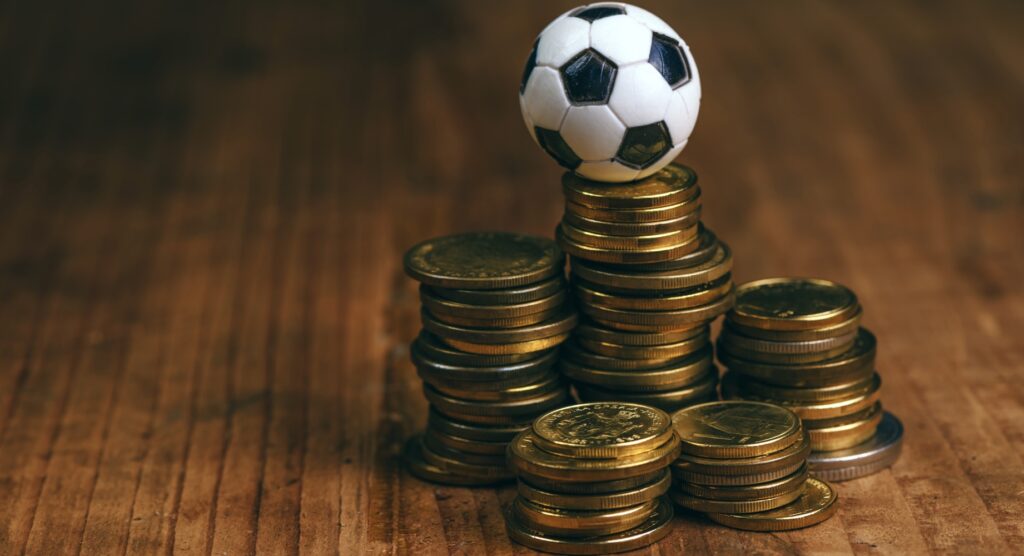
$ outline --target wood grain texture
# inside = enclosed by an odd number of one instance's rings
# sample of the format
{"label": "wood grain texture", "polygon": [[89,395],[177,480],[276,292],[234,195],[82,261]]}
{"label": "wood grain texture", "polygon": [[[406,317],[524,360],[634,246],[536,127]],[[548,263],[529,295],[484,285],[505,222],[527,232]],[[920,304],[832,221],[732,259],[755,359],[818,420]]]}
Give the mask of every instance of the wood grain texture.
{"label": "wood grain texture", "polygon": [[[409,245],[432,235],[474,229],[504,229],[549,235],[562,212],[557,170],[522,130],[514,92],[532,36],[570,3],[441,1],[398,2],[15,2],[0,6],[0,448],[0,554],[502,554],[527,552],[506,539],[501,511],[514,497],[511,488],[474,490],[425,485],[401,471],[401,442],[425,423],[426,404],[405,347],[419,326],[415,284],[401,273],[400,256]],[[647,3],[689,39],[706,87],[699,125],[681,160],[701,174],[707,223],[735,249],[737,281],[772,275],[812,275],[843,281],[857,291],[866,309],[865,323],[879,336],[885,403],[907,426],[904,456],[890,471],[840,485],[841,509],[835,518],[813,529],[779,534],[744,533],[681,514],[670,537],[644,553],[1008,554],[1024,552],[1024,99],[1024,5],[1010,1],[901,3],[750,2]]]}

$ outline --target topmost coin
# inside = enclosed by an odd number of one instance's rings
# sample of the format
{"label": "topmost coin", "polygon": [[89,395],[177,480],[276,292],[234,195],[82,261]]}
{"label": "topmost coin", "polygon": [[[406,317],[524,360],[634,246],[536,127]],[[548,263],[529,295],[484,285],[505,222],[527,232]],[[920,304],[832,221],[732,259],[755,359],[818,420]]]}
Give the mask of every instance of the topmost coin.
{"label": "topmost coin", "polygon": [[827,326],[847,320],[856,313],[859,306],[856,295],[849,289],[839,284],[825,280],[800,278],[771,278],[746,283],[737,288],[734,308],[727,317],[740,325],[773,330],[805,330]]}
{"label": "topmost coin", "polygon": [[407,274],[424,284],[445,288],[474,289],[491,289],[513,287],[536,282],[552,276],[562,271],[564,263],[564,256],[553,240],[545,238],[512,233],[494,232],[475,232],[430,239],[414,246],[405,254],[404,264]]}
{"label": "topmost coin", "polygon": [[639,181],[622,184],[612,184],[587,180],[571,173],[563,174],[563,191],[567,199],[576,204],[597,208],[624,209],[661,207],[683,203],[695,199],[699,193],[696,174],[689,168],[674,164],[670,164],[656,173]]}
{"label": "topmost coin", "polygon": [[670,415],[658,409],[639,404],[620,402],[594,402],[574,405],[554,410],[536,419],[532,425],[537,445],[548,452],[578,458],[610,458],[641,453],[657,448],[671,439],[673,430]]}
{"label": "topmost coin", "polygon": [[715,458],[744,458],[768,454],[784,449],[802,438],[802,424],[796,414],[785,408],[767,403],[748,401],[719,401],[695,405],[675,412],[672,416],[673,425],[682,443],[684,453]]}

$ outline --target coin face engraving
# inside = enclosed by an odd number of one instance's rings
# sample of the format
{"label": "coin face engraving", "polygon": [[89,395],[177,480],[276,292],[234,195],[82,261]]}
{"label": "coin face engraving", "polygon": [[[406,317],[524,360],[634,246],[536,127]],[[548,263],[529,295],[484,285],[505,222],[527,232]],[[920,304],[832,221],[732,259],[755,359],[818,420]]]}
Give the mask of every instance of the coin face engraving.
{"label": "coin face engraving", "polygon": [[857,299],[853,292],[841,285],[821,280],[801,279],[780,279],[760,281],[740,287],[737,293],[735,312],[755,317],[785,319],[812,318],[818,316],[824,316],[847,309],[857,304]]}
{"label": "coin face engraving", "polygon": [[684,444],[714,448],[732,449],[776,443],[794,435],[799,430],[800,424],[796,415],[787,409],[770,404],[755,402],[712,402],[691,407],[676,412],[672,418],[674,427]]}
{"label": "coin face engraving", "polygon": [[432,279],[453,281],[466,280],[497,280],[521,277],[542,278],[554,273],[561,266],[563,255],[554,242],[549,239],[513,233],[493,232],[475,232],[435,238],[416,245],[405,254],[405,266],[408,273],[415,278],[428,282]]}
{"label": "coin face engraving", "polygon": [[654,438],[668,430],[670,423],[669,416],[660,410],[636,404],[620,403],[590,403],[559,409],[539,418],[534,425],[535,432],[544,439],[558,444],[583,447],[606,446],[637,442]]}

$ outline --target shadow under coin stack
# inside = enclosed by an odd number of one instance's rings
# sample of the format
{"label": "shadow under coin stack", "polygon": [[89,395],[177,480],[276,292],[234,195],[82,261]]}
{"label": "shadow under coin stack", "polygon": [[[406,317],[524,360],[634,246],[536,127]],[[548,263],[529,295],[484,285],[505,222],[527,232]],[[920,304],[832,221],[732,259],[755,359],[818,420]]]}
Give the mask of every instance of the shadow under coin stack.
{"label": "shadow under coin stack", "polygon": [[519,479],[517,496],[506,516],[507,531],[511,539],[532,549],[565,554],[603,554],[633,550],[654,543],[668,534],[673,513],[672,505],[665,495],[671,482],[667,467],[679,455],[679,441],[673,431],[670,417],[663,411],[639,404],[612,402],[583,403],[558,409],[539,417],[530,429],[519,434],[508,447],[508,463]]}
{"label": "shadow under coin stack", "polygon": [[709,336],[710,323],[729,308],[733,302],[732,259],[729,248],[700,224],[700,191],[694,171],[672,163],[650,177],[632,183],[612,184],[589,181],[567,172],[562,179],[567,208],[556,234],[564,251],[571,255],[571,288],[581,313],[586,317],[562,352],[561,370],[573,381],[581,401],[616,400],[646,404],[668,411],[716,398],[718,377]]}
{"label": "shadow under coin stack", "polygon": [[675,481],[671,496],[677,504],[692,510],[705,513],[714,521],[734,528],[767,531],[777,531],[806,527],[823,521],[835,513],[836,493],[828,483],[809,477],[806,460],[810,451],[809,439],[796,415],[787,409],[767,403],[739,401],[724,401],[701,404],[678,411],[672,415],[673,425],[682,445],[682,452],[671,468]]}
{"label": "shadow under coin stack", "polygon": [[412,247],[404,259],[406,272],[420,282],[423,330],[411,346],[411,357],[423,382],[423,391],[431,406],[426,432],[407,441],[406,458],[410,471],[421,479],[454,485],[482,485],[513,479],[505,458],[507,443],[536,417],[569,401],[568,389],[555,368],[558,347],[576,324],[576,314],[566,300],[563,254],[552,240],[510,233],[470,233],[432,239]]}
{"label": "shadow under coin stack", "polygon": [[735,308],[728,313],[718,343],[719,360],[730,370],[723,380],[723,397],[764,401],[784,406],[799,415],[811,439],[810,469],[813,475],[831,480],[844,480],[866,475],[890,466],[900,454],[903,428],[896,417],[884,411],[879,400],[881,380],[875,369],[876,340],[869,330],[859,327],[862,310],[855,294],[844,286],[822,279],[771,278],[744,284],[737,289]]}

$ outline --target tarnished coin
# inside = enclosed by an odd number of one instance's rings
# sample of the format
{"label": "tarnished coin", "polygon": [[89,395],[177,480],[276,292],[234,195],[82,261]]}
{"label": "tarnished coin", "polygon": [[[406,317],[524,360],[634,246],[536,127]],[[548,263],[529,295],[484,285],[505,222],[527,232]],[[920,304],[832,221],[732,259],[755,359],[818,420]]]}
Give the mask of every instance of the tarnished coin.
{"label": "tarnished coin", "polygon": [[505,344],[526,342],[548,338],[567,333],[574,327],[577,321],[577,314],[570,308],[566,307],[553,317],[540,323],[522,327],[503,329],[479,329],[448,324],[438,320],[427,311],[421,311],[421,318],[425,329],[437,336],[443,341],[456,348],[449,340],[453,340],[483,344]]}
{"label": "tarnished coin", "polygon": [[437,442],[452,450],[472,454],[495,456],[501,457],[503,461],[507,449],[507,441],[486,441],[474,440],[452,435],[439,429],[428,426],[424,436],[432,438]]}
{"label": "tarnished coin", "polygon": [[466,289],[489,289],[515,287],[544,280],[561,272],[564,264],[564,256],[555,243],[546,238],[503,232],[476,232],[441,237],[428,240],[414,246],[405,255],[404,264],[407,274],[423,283],[436,287]]}
{"label": "tarnished coin", "polygon": [[874,335],[864,328],[860,328],[853,346],[850,350],[832,359],[813,363],[786,365],[763,363],[737,357],[724,352],[718,354],[720,361],[732,371],[772,384],[795,387],[813,387],[828,386],[834,383],[868,377],[873,374],[876,351],[876,341]]}
{"label": "tarnished coin", "polygon": [[578,228],[566,222],[561,222],[559,229],[560,233],[569,241],[581,245],[599,249],[626,250],[643,250],[661,248],[667,248],[696,241],[698,227],[694,226],[687,228],[677,229],[644,235],[627,235],[629,236],[604,234]]}
{"label": "tarnished coin", "polygon": [[719,248],[719,240],[712,231],[702,224],[699,224],[698,237],[697,239],[699,243],[698,247],[693,251],[673,260],[649,264],[644,266],[644,271],[661,271],[688,268],[700,265],[712,259]]}
{"label": "tarnished coin", "polygon": [[755,500],[773,497],[773,496],[792,491],[802,487],[809,475],[806,463],[796,472],[776,480],[742,486],[715,486],[703,485],[681,481],[677,481],[677,486],[681,491],[693,496],[710,499],[721,500]]}
{"label": "tarnished coin", "polygon": [[661,497],[657,506],[647,517],[644,522],[632,529],[611,535],[603,535],[588,537],[565,537],[553,536],[530,529],[517,518],[515,512],[510,511],[506,516],[506,526],[508,535],[513,541],[531,549],[552,553],[574,555],[597,555],[631,551],[647,546],[664,538],[671,531],[671,522],[674,514],[671,502],[666,497]]}
{"label": "tarnished coin", "polygon": [[795,365],[825,361],[838,357],[849,351],[851,344],[840,345],[825,351],[805,353],[785,353],[763,352],[744,349],[728,342],[732,339],[727,336],[720,336],[717,344],[718,350],[732,357],[769,364],[788,365]]}
{"label": "tarnished coin", "polygon": [[679,484],[684,482],[694,484],[709,486],[731,486],[740,487],[760,484],[778,480],[796,473],[806,463],[802,460],[788,466],[772,470],[739,475],[730,474],[726,475],[700,473],[681,469],[675,463],[671,468],[673,476]]}
{"label": "tarnished coin", "polygon": [[503,383],[510,385],[524,384],[535,379],[553,366],[558,359],[557,351],[544,352],[539,356],[524,362],[501,365],[486,366],[480,365],[457,365],[444,363],[433,359],[425,353],[416,341],[410,349],[410,358],[426,381],[443,381],[455,383],[472,382]]}
{"label": "tarnished coin", "polygon": [[668,469],[662,469],[649,473],[622,479],[591,482],[567,482],[523,473],[519,473],[519,479],[526,482],[534,488],[566,495],[612,495],[616,493],[638,489],[650,484],[658,482],[667,478],[671,480],[671,475]]}
{"label": "tarnished coin", "polygon": [[736,383],[739,390],[742,394],[767,399],[775,399],[790,400],[798,402],[810,402],[836,400],[852,397],[866,393],[872,388],[873,380],[873,374],[863,377],[856,377],[852,380],[847,379],[827,386],[808,387],[800,388],[780,386],[759,381],[745,376]]}
{"label": "tarnished coin", "polygon": [[618,248],[599,247],[579,242],[565,235],[560,225],[555,232],[556,239],[560,247],[567,253],[577,258],[605,263],[628,265],[648,264],[676,259],[697,249],[699,243],[696,237],[666,246]]}
{"label": "tarnished coin", "polygon": [[657,207],[675,204],[696,198],[700,191],[696,189],[697,177],[693,170],[676,164],[669,164],[651,176],[636,181],[625,183],[608,183],[591,181],[571,173],[564,174],[562,180],[563,191],[568,201],[590,207],[618,209],[643,208]]}
{"label": "tarnished coin", "polygon": [[679,443],[675,436],[663,445],[643,453],[611,459],[575,459],[553,454],[542,449],[535,444],[535,435],[531,430],[517,435],[509,445],[508,457],[509,465],[519,473],[570,482],[591,482],[622,479],[646,474],[663,469],[679,455]]}
{"label": "tarnished coin", "polygon": [[729,247],[724,242],[718,242],[713,256],[708,260],[696,266],[653,271],[646,270],[642,271],[608,265],[600,265],[589,262],[596,259],[588,259],[584,261],[573,260],[571,274],[590,283],[600,285],[609,291],[640,292],[647,294],[657,291],[676,292],[712,282],[731,272],[733,260]]}
{"label": "tarnished coin", "polygon": [[569,338],[569,333],[527,341],[508,343],[483,343],[467,341],[450,338],[443,338],[444,342],[454,348],[470,353],[492,355],[515,354],[526,354],[546,351],[554,348],[561,344]]}
{"label": "tarnished coin", "polygon": [[578,404],[554,410],[539,417],[533,422],[534,441],[539,447],[549,452],[569,457],[584,458],[611,458],[642,453],[662,445],[673,437],[670,415],[655,408],[631,403],[601,402]]}
{"label": "tarnished coin", "polygon": [[839,284],[825,280],[801,278],[770,278],[742,284],[737,290],[737,304],[728,319],[745,326],[778,330],[802,330],[829,326],[849,319],[859,308],[857,296],[849,289]]}
{"label": "tarnished coin", "polygon": [[445,470],[426,461],[423,455],[421,439],[418,435],[408,439],[405,445],[404,456],[407,468],[412,475],[424,481],[457,486],[483,486],[505,481],[511,478],[510,474],[506,471],[504,475],[486,473],[478,476],[474,475],[465,475]]}
{"label": "tarnished coin", "polygon": [[899,420],[891,413],[885,411],[882,419],[873,436],[865,442],[846,449],[812,453],[807,460],[812,472],[816,477],[827,480],[843,481],[865,476],[889,467],[898,459],[902,448],[903,428]]}
{"label": "tarnished coin", "polygon": [[711,520],[733,528],[755,531],[779,531],[803,528],[822,522],[832,516],[836,512],[838,495],[834,488],[826,482],[813,478],[809,478],[800,497],[792,503],[769,511],[747,514],[735,514],[713,513],[706,514]]}
{"label": "tarnished coin", "polygon": [[599,286],[588,284],[582,279],[574,280],[573,293],[583,303],[599,305],[613,309],[636,310],[671,310],[692,308],[710,303],[727,295],[732,287],[731,275],[727,274],[717,280],[678,292],[662,294],[656,293],[645,295],[610,293],[601,290]]}
{"label": "tarnished coin", "polygon": [[702,404],[678,411],[672,417],[674,426],[686,453],[700,456],[730,458],[752,457],[771,453],[787,447],[799,440],[801,427],[799,418],[793,412],[779,406],[766,403],[742,401],[722,401]]}
{"label": "tarnished coin", "polygon": [[614,309],[592,304],[581,304],[580,309],[583,313],[595,319],[599,319],[603,322],[610,322],[636,326],[649,327],[653,330],[657,330],[662,327],[671,327],[696,323],[701,323],[712,320],[724,313],[733,305],[733,293],[731,287],[725,295],[707,304],[684,309],[649,311],[618,309]]}
{"label": "tarnished coin", "polygon": [[709,372],[700,379],[693,383],[673,390],[627,392],[620,390],[607,389],[584,383],[577,383],[576,387],[581,399],[587,401],[610,400],[620,400],[652,406],[667,411],[676,411],[685,407],[715,399],[715,390],[717,383],[717,373]]}
{"label": "tarnished coin", "polygon": [[631,346],[655,346],[680,342],[701,335],[706,335],[710,333],[710,329],[707,325],[675,330],[652,332],[629,332],[606,328],[596,323],[587,321],[578,325],[574,331],[575,335],[581,339]]}
{"label": "tarnished coin", "polygon": [[589,351],[580,347],[577,342],[570,341],[563,348],[562,364],[569,364],[592,369],[619,370],[650,370],[673,366],[680,366],[694,364],[711,365],[713,351],[709,344],[691,354],[678,357],[652,358],[642,359],[627,359],[607,356]]}
{"label": "tarnished coin", "polygon": [[[456,398],[442,393],[428,383],[423,385],[424,394],[428,401],[438,410],[447,415],[500,416],[515,417],[536,415],[560,405],[567,397],[567,389],[557,376],[543,384],[543,389],[531,391],[531,397],[499,401],[481,401]],[[475,419],[470,422],[479,422]]]}
{"label": "tarnished coin", "polygon": [[658,504],[659,500],[650,500],[637,505],[605,510],[569,510],[539,505],[520,496],[513,503],[513,513],[517,514],[518,519],[530,528],[556,536],[582,537],[614,534],[636,527],[645,520]]}
{"label": "tarnished coin", "polygon": [[[516,287],[485,290],[475,290],[426,287],[434,296],[465,304],[486,305],[505,305],[525,303],[545,298],[567,290],[567,282],[560,273],[555,276],[538,282]],[[421,284],[421,291],[425,287]]]}
{"label": "tarnished coin", "polygon": [[559,290],[549,296],[527,302],[511,304],[473,304],[450,300],[436,294],[433,289],[421,285],[420,292],[420,298],[423,305],[435,316],[453,316],[463,318],[488,320],[503,319],[509,319],[558,309],[565,303],[567,296],[565,290]]}
{"label": "tarnished coin", "polygon": [[548,355],[557,356],[554,350],[538,352],[496,354],[491,355],[470,353],[454,349],[429,332],[421,331],[412,345],[415,350],[420,350],[425,357],[436,363],[465,367],[487,367],[509,365],[531,362]]}
{"label": "tarnished coin", "polygon": [[764,498],[752,500],[721,500],[702,498],[679,491],[671,491],[670,496],[676,504],[695,511],[746,514],[771,510],[789,504],[801,496],[804,487],[803,483],[792,490],[772,495]]}
{"label": "tarnished coin", "polygon": [[738,355],[743,356],[743,352],[757,355],[754,359],[759,360],[766,354],[794,355],[799,354],[816,354],[836,351],[836,355],[843,353],[852,347],[857,334],[857,330],[852,330],[844,335],[810,340],[768,340],[746,336],[737,332],[734,328],[726,324],[720,336],[720,341],[731,349],[737,349],[741,350]]}
{"label": "tarnished coin", "polygon": [[515,385],[502,385],[498,388],[492,383],[462,383],[456,384],[449,382],[424,380],[440,393],[450,397],[468,401],[491,402],[511,402],[539,396],[562,384],[562,380],[557,372],[548,372],[539,376],[533,381],[525,384]]}
{"label": "tarnished coin", "polygon": [[627,224],[632,223],[646,223],[664,221],[683,217],[700,211],[699,186],[697,190],[698,194],[694,199],[675,204],[658,207],[630,209],[611,209],[590,207],[566,200],[565,205],[565,213],[601,221]]}
{"label": "tarnished coin", "polygon": [[629,507],[647,502],[665,494],[672,484],[670,473],[664,473],[656,480],[633,489],[625,490],[604,494],[569,494],[547,490],[542,490],[522,480],[519,481],[517,490],[519,495],[537,504],[552,507],[570,510],[604,510]]}
{"label": "tarnished coin", "polygon": [[766,402],[780,406],[790,410],[805,420],[817,420],[828,419],[850,415],[867,409],[876,403],[880,397],[881,379],[877,372],[873,375],[871,385],[867,390],[845,398],[820,401],[797,401],[791,400],[762,398],[740,392],[737,383],[739,376],[729,372],[723,379],[722,393],[724,398],[731,399],[741,399]]}
{"label": "tarnished coin", "polygon": [[[810,439],[808,435],[802,431],[798,435],[798,441],[783,449],[759,456],[730,458],[700,456],[683,453],[673,464],[673,471],[683,471],[709,475],[746,475],[750,476],[789,469],[794,470],[804,463],[811,451]],[[786,476],[794,471],[790,471],[777,476]]]}
{"label": "tarnished coin", "polygon": [[498,467],[504,467],[505,459],[503,454],[487,454],[475,452],[466,452],[451,447],[443,441],[442,436],[435,431],[428,429],[422,436],[423,445],[426,451],[423,455],[430,461],[430,454],[435,454],[441,457],[457,461],[465,464]]}
{"label": "tarnished coin", "polygon": [[794,341],[817,340],[844,336],[857,331],[863,314],[863,309],[858,305],[856,312],[847,320],[831,325],[803,330],[782,330],[766,329],[741,325],[731,320],[727,314],[726,324],[732,329],[741,334],[750,337],[774,341]]}
{"label": "tarnished coin", "polygon": [[433,408],[428,412],[428,427],[449,435],[463,438],[475,442],[488,442],[501,443],[505,445],[520,432],[531,427],[529,422],[516,425],[483,425],[459,421],[444,415]]}
{"label": "tarnished coin", "polygon": [[576,340],[581,347],[597,354],[626,359],[660,359],[682,357],[691,354],[708,345],[709,341],[709,333],[705,333],[679,342],[658,345],[638,346],[633,346],[601,341],[596,341],[578,336]]}
{"label": "tarnished coin", "polygon": [[486,480],[492,483],[513,480],[514,476],[507,467],[500,465],[484,465],[468,463],[459,458],[448,457],[433,451],[423,442],[422,436],[416,436],[416,440],[419,445],[420,453],[424,462],[447,473],[480,480]]}
{"label": "tarnished coin", "polygon": [[812,451],[830,451],[846,449],[863,443],[874,435],[883,415],[882,407],[880,402],[876,402],[873,406],[861,412],[847,416],[817,421],[803,421],[811,439]]}
{"label": "tarnished coin", "polygon": [[680,217],[657,221],[636,223],[628,223],[609,221],[585,217],[572,212],[566,212],[563,217],[563,221],[571,226],[585,231],[616,236],[622,236],[637,235],[646,236],[694,227],[698,226],[701,212],[700,208]]}
{"label": "tarnished coin", "polygon": [[561,361],[560,368],[565,376],[575,381],[602,388],[612,392],[626,393],[663,392],[691,387],[695,387],[692,399],[699,399],[701,390],[708,395],[714,394],[715,381],[707,388],[697,386],[709,380],[709,375],[717,376],[717,369],[713,366],[711,357],[650,370],[634,370],[622,371],[587,368],[567,360]]}

